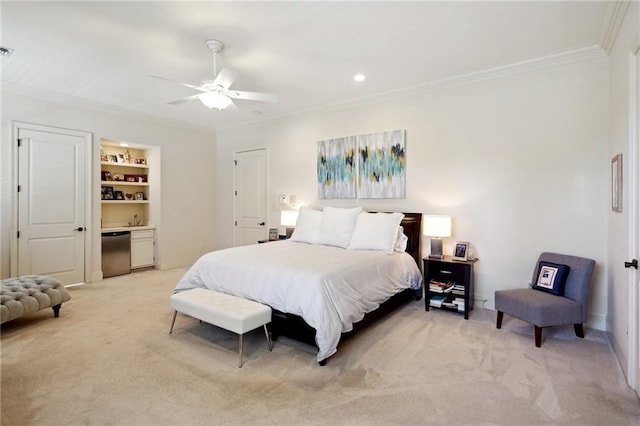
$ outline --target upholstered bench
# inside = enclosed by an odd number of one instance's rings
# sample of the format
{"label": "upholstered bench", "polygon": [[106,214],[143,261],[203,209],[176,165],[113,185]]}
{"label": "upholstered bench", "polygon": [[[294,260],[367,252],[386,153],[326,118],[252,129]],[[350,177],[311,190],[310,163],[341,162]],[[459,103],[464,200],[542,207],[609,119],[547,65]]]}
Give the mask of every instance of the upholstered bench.
{"label": "upholstered bench", "polygon": [[15,278],[11,278],[0,281],[0,299],[1,303],[0,307],[1,323],[9,321],[37,311],[51,307],[54,313],[54,317],[58,317],[62,303],[71,299],[70,295],[60,281],[51,277],[36,275],[28,275]]}
{"label": "upholstered bench", "polygon": [[205,322],[239,334],[239,369],[243,364],[243,334],[263,325],[269,350],[272,350],[271,340],[266,326],[271,320],[271,308],[253,301],[207,289],[196,288],[171,295],[170,304],[175,311],[169,334],[172,333],[177,313],[180,312]]}

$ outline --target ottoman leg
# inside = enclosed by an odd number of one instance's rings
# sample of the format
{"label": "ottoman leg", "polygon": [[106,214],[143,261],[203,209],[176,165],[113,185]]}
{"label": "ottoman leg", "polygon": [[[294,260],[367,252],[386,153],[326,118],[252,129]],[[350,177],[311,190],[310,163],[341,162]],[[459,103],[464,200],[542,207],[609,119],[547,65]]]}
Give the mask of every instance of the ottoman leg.
{"label": "ottoman leg", "polygon": [[265,323],[264,328],[265,334],[267,339],[268,347],[269,351],[272,351],[272,343],[267,327]]}
{"label": "ottoman leg", "polygon": [[172,334],[172,332],[175,322],[177,314],[178,312],[176,311],[178,310],[174,311],[174,314],[169,334]]}
{"label": "ottoman leg", "polygon": [[52,306],[53,311],[54,313],[54,317],[59,317],[59,313],[61,306],[61,304],[57,304],[59,305]]}

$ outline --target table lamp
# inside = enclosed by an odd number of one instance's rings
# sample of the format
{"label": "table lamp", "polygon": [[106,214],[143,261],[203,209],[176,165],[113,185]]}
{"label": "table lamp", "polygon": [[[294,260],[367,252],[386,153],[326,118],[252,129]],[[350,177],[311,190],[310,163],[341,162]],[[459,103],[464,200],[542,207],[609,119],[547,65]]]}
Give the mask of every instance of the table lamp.
{"label": "table lamp", "polygon": [[286,210],[281,210],[281,225],[286,228],[286,238],[290,238],[294,230],[298,216],[298,210],[284,209]]}
{"label": "table lamp", "polygon": [[451,217],[442,215],[426,215],[425,218],[424,228],[423,232],[424,236],[430,237],[430,253],[429,258],[437,259],[441,259],[444,257],[443,252],[443,237],[447,237],[451,236]]}

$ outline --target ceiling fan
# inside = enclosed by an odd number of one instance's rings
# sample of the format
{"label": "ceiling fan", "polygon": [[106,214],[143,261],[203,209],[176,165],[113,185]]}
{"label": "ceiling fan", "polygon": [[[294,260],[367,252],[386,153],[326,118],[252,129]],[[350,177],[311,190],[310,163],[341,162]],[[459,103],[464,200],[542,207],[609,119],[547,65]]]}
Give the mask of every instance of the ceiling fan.
{"label": "ceiling fan", "polygon": [[216,64],[217,54],[224,48],[224,44],[220,41],[211,39],[204,42],[213,53],[213,59],[214,79],[205,79],[198,85],[183,83],[159,76],[151,75],[151,77],[167,81],[202,92],[197,94],[169,102],[167,104],[176,105],[195,100],[199,100],[210,109],[225,110],[223,109],[238,110],[232,99],[278,103],[277,95],[265,93],[233,90],[229,88],[239,76],[239,72],[224,68],[217,74]]}

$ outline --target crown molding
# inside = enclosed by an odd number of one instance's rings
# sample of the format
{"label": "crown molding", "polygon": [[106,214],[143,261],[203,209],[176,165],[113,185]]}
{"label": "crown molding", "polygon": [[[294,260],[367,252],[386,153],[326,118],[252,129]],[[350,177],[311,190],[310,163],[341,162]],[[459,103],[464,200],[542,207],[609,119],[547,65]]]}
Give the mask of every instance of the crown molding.
{"label": "crown molding", "polygon": [[225,130],[255,125],[265,122],[290,119],[307,117],[317,113],[343,110],[364,105],[377,103],[403,97],[415,96],[417,92],[421,93],[507,77],[563,66],[594,60],[607,59],[607,55],[601,47],[597,45],[591,46],[532,59],[460,75],[445,79],[437,80],[361,98],[355,99],[337,104],[330,105],[267,118],[261,120],[218,127],[217,130]]}
{"label": "crown molding", "polygon": [[607,2],[607,6],[601,29],[599,41],[599,46],[609,55],[614,45],[619,31],[622,25],[625,16],[630,5],[630,0],[622,0],[620,1],[611,1]]}

